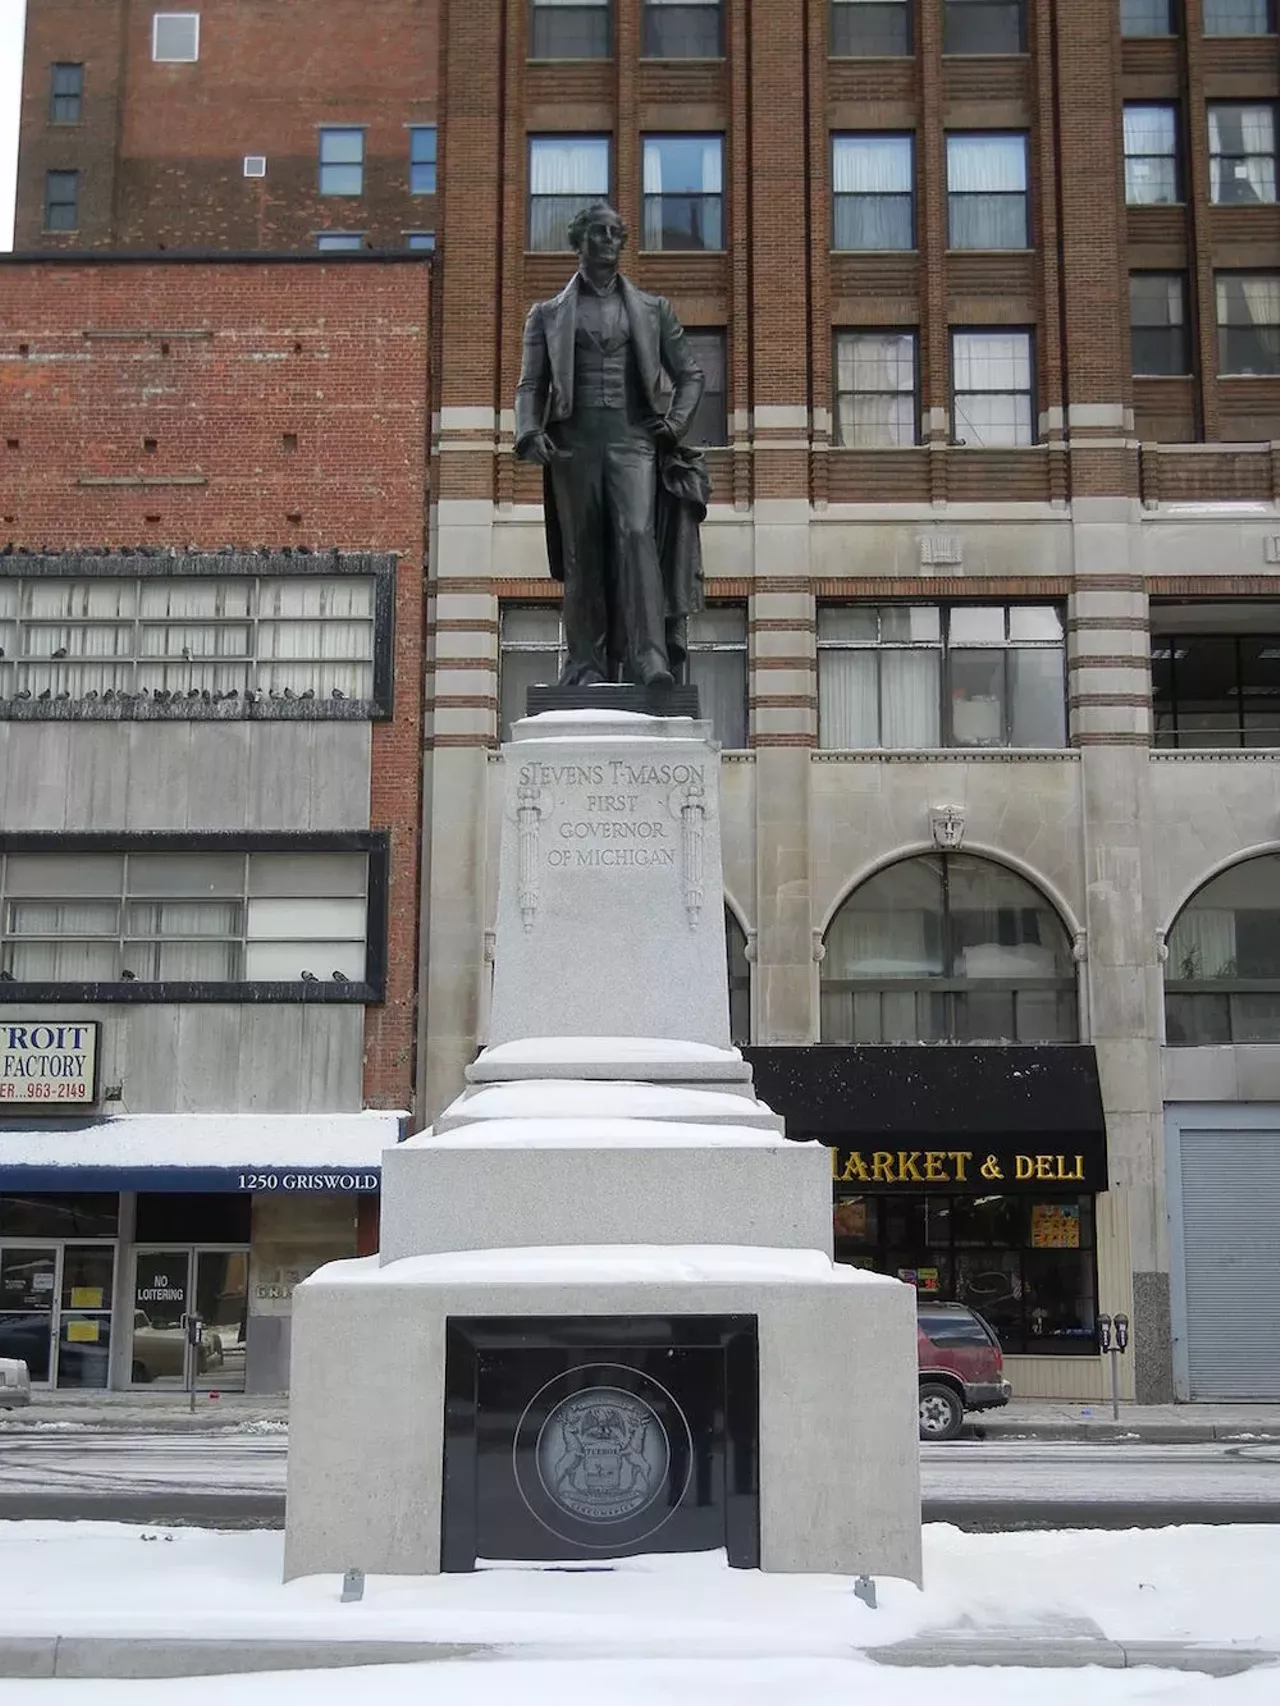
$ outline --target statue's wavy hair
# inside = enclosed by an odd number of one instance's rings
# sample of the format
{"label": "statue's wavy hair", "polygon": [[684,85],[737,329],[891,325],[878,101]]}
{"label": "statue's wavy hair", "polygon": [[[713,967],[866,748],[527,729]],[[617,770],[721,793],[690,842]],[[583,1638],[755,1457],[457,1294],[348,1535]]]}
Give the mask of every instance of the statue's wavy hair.
{"label": "statue's wavy hair", "polygon": [[606,212],[619,218],[619,222],[622,226],[624,241],[629,233],[625,224],[609,202],[602,200],[598,200],[579,210],[568,227],[568,238],[570,246],[575,252],[579,250],[587,229],[600,213]]}

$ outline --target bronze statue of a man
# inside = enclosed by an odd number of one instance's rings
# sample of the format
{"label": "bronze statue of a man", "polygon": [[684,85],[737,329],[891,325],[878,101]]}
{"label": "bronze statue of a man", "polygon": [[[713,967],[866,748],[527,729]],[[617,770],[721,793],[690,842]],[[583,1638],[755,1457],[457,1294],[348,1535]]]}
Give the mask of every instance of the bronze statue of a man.
{"label": "bronze statue of a man", "polygon": [[579,258],[579,270],[557,297],[533,305],[524,328],[522,368],[515,403],[516,455],[543,467],[548,554],[552,574],[563,581],[567,660],[562,685],[583,685],[627,679],[662,692],[683,662],[683,619],[696,604],[700,578],[696,523],[705,512],[707,484],[700,457],[679,447],[706,383],[668,300],[642,292],[617,271],[627,232],[619,214],[604,202],[579,211],[568,231]]}

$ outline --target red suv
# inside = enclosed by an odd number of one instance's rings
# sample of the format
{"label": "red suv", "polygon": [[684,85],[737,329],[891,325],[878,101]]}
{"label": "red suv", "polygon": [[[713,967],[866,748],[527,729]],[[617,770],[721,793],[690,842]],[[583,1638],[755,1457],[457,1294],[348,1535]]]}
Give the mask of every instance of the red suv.
{"label": "red suv", "polygon": [[920,1439],[930,1442],[952,1440],[959,1434],[967,1411],[980,1411],[1008,1404],[1012,1388],[1003,1374],[1003,1355],[997,1336],[982,1316],[963,1304],[920,1300],[918,1304],[919,1424]]}

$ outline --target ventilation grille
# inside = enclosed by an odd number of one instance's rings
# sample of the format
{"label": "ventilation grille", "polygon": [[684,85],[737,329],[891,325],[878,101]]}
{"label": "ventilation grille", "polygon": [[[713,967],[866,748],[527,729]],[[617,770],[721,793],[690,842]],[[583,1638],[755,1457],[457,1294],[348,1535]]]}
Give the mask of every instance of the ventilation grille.
{"label": "ventilation grille", "polygon": [[266,178],[267,160],[265,156],[255,155],[245,155],[243,163],[243,175],[247,178]]}

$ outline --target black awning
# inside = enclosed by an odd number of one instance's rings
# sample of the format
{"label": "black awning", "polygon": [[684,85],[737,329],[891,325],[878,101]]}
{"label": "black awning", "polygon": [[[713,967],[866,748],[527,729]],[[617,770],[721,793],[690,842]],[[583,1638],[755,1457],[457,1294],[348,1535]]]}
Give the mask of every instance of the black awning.
{"label": "black awning", "polygon": [[[876,1152],[901,1152],[901,1162],[878,1182],[906,1184],[927,1171],[929,1180],[977,1185],[983,1155],[994,1157],[987,1181],[1000,1177],[1025,1184],[1073,1183],[1094,1191],[1107,1188],[1106,1130],[1095,1052],[1090,1045],[997,1046],[857,1046],[753,1046],[742,1051],[753,1067],[756,1094],[785,1119],[788,1138],[814,1140],[868,1157]],[[977,1158],[971,1164],[909,1162],[906,1157],[914,1151],[933,1153],[960,1151]],[[850,1177],[862,1178],[858,1161]]]}

